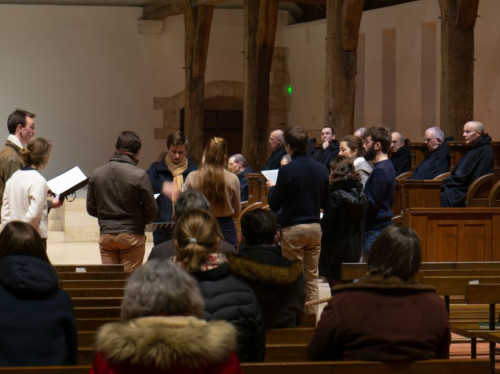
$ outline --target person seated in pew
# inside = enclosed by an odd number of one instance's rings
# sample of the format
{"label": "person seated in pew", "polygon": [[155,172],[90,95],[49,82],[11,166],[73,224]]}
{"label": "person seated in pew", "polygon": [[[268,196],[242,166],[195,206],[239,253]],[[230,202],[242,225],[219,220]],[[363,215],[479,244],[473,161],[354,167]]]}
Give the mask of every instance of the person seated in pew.
{"label": "person seated in pew", "polygon": [[311,158],[323,164],[328,168],[329,168],[331,162],[337,158],[339,153],[339,143],[336,139],[335,132],[333,126],[328,125],[323,127],[321,131],[321,138],[322,140],[321,149],[315,151]]}
{"label": "person seated in pew", "polygon": [[166,373],[211,373],[238,374],[242,373],[238,360],[234,352],[236,345],[236,330],[232,325],[224,321],[204,321],[199,318],[203,312],[203,300],[196,282],[191,276],[169,261],[163,260],[156,260],[148,262],[131,274],[126,286],[121,311],[122,321],[108,323],[99,329],[95,345],[98,352],[89,374]]}
{"label": "person seated in pew", "polygon": [[434,287],[418,283],[416,276],[421,262],[421,250],[419,237],[413,229],[394,225],[384,229],[374,242],[368,260],[368,274],[356,283],[337,286],[333,288],[334,295],[328,302],[323,312],[307,351],[308,360],[355,360],[378,361],[409,361],[444,358],[449,358],[450,328],[444,301],[437,296]]}
{"label": "person seated in pew", "polygon": [[203,318],[207,320],[224,320],[233,324],[238,330],[237,356],[241,362],[249,362],[264,361],[265,351],[265,330],[259,303],[252,289],[241,279],[233,274],[224,254],[216,252],[223,235],[215,217],[209,212],[202,210],[193,210],[184,214],[177,220],[174,231],[174,241],[178,255],[170,259],[194,276],[198,282],[205,304]]}
{"label": "person seated in pew", "polygon": [[254,291],[261,307],[266,329],[286,328],[298,326],[304,317],[305,311],[304,278],[301,261],[297,259],[291,260],[281,256],[281,248],[274,244],[279,240],[278,226],[276,217],[272,212],[261,209],[257,209],[245,213],[241,218],[242,242],[239,255],[227,255],[232,273],[244,279]]}
{"label": "person seated in pew", "polygon": [[450,159],[449,148],[445,140],[444,133],[439,127],[430,127],[425,131],[424,140],[427,146],[429,152],[415,170],[411,179],[423,180],[424,179],[432,179],[439,175],[449,171]]}
{"label": "person seated in pew", "polygon": [[[204,195],[200,192],[196,190],[190,190],[183,192],[179,195],[175,205],[174,213],[171,220],[174,222],[180,217],[187,212],[196,209],[201,209],[206,211],[210,211],[210,204]],[[147,261],[154,259],[167,259],[177,254],[177,252],[173,240],[168,240],[153,247]],[[236,251],[233,245],[221,239],[218,251],[222,253],[235,253]]]}
{"label": "person seated in pew", "polygon": [[37,231],[30,224],[19,221],[13,221],[6,224],[0,235],[0,366],[34,366],[75,365],[77,360],[77,331],[72,302],[67,292],[60,289],[58,276],[48,259],[44,243]]}
{"label": "person seated in pew", "polygon": [[444,179],[441,188],[441,207],[461,207],[465,206],[465,199],[468,188],[474,180],[493,171],[493,149],[491,145],[491,138],[484,130],[483,124],[477,121],[469,121],[464,126],[464,130],[463,135],[465,144],[471,148],[462,156],[454,167],[450,176]]}
{"label": "person seated in pew", "polygon": [[248,200],[248,180],[246,174],[254,172],[251,166],[246,166],[246,160],[242,154],[234,154],[229,157],[227,166],[228,170],[237,176],[239,180],[240,184],[240,200],[243,202]]}
{"label": "person seated in pew", "polygon": [[410,149],[408,145],[408,139],[404,139],[403,133],[396,132],[392,132],[391,136],[391,140],[390,151],[391,149],[390,159],[393,164],[396,175],[397,176],[400,174],[407,172],[411,170],[411,156]]}

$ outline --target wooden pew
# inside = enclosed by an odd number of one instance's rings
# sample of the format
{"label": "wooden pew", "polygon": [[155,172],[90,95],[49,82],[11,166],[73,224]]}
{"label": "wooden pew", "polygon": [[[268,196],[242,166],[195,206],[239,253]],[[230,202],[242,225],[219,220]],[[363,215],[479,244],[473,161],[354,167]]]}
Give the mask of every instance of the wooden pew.
{"label": "wooden pew", "polygon": [[[461,270],[461,273],[454,273],[461,275],[467,275],[466,271],[472,272],[475,271],[479,275],[495,275],[497,272],[500,276],[500,261],[495,262],[491,262],[422,262],[421,265],[419,274],[423,276],[423,272],[432,271],[442,271],[441,275],[446,275],[443,271],[448,271]],[[360,278],[366,274],[368,270],[366,263],[343,263],[341,268],[342,272],[342,280],[349,281]],[[434,273],[435,275],[439,275],[438,273]],[[490,271],[485,273],[484,271]]]}
{"label": "wooden pew", "polygon": [[493,173],[483,175],[472,182],[467,191],[465,202],[465,207],[480,206],[488,207],[488,197],[496,181]]}
{"label": "wooden pew", "polygon": [[472,360],[462,359],[460,360],[434,360],[410,362],[399,362],[389,363],[373,362],[351,361],[307,362],[288,362],[256,363],[245,363],[241,365],[244,374],[299,374],[310,373],[333,374],[419,374],[423,373],[452,374],[488,373],[489,364],[488,360]]}
{"label": "wooden pew", "polygon": [[94,273],[99,272],[124,272],[124,268],[123,264],[77,264],[79,265],[73,264],[57,264],[53,266],[57,272],[90,272]]}
{"label": "wooden pew", "polygon": [[102,281],[115,280],[127,280],[130,274],[131,273],[119,272],[58,272],[58,278],[61,280],[98,280]]}
{"label": "wooden pew", "polygon": [[255,202],[259,202],[259,201],[263,203],[263,205],[267,205],[267,199],[268,195],[266,183],[266,178],[260,173],[249,173],[246,174],[248,181],[248,203],[249,205]]}
{"label": "wooden pew", "polygon": [[279,344],[283,343],[298,344],[302,344],[309,343],[314,333],[315,329],[314,327],[297,327],[293,328],[277,329],[266,330],[266,344]]}
{"label": "wooden pew", "polygon": [[99,288],[108,289],[119,288],[124,289],[127,280],[105,280],[107,281],[99,280],[60,280],[60,284],[61,288],[65,290],[74,289],[86,289]]}
{"label": "wooden pew", "polygon": [[453,261],[500,261],[500,230],[495,229],[500,226],[500,208],[476,207],[468,208],[412,208],[404,210],[403,219],[403,225],[415,229],[420,237],[422,248],[422,262]]}
{"label": "wooden pew", "polygon": [[0,373],[5,374],[62,374],[87,374],[90,369],[90,365],[80,365],[76,366],[45,366],[23,367],[0,367]]}

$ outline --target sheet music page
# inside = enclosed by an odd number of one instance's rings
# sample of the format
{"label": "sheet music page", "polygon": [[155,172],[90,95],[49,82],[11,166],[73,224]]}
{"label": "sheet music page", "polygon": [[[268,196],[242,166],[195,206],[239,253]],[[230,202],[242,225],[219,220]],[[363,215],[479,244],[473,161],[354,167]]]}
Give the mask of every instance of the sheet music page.
{"label": "sheet music page", "polygon": [[261,172],[267,180],[269,180],[276,184],[278,173],[279,169],[274,169],[272,170],[265,170],[261,171]]}
{"label": "sheet music page", "polygon": [[71,169],[48,181],[47,183],[50,190],[56,195],[60,195],[79,183],[88,179],[78,166],[76,166]]}

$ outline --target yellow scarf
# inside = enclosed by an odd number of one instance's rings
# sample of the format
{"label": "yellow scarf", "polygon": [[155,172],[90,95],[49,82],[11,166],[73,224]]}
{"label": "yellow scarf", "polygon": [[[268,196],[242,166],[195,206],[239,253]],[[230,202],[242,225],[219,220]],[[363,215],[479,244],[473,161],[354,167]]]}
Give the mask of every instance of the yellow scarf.
{"label": "yellow scarf", "polygon": [[[177,164],[173,163],[168,156],[165,156],[165,162],[167,167],[171,173],[173,177],[173,186],[178,192],[182,192],[182,184],[184,183],[183,174],[187,168],[188,162],[186,158],[182,161]],[[177,198],[178,194],[172,194],[172,211]]]}

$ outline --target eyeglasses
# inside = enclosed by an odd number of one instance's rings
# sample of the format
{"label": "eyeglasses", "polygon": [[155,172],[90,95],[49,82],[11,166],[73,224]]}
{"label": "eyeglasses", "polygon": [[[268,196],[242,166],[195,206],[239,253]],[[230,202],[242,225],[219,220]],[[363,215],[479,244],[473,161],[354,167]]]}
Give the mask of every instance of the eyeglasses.
{"label": "eyeglasses", "polygon": [[433,139],[431,138],[424,138],[424,142],[427,143],[431,141]]}

